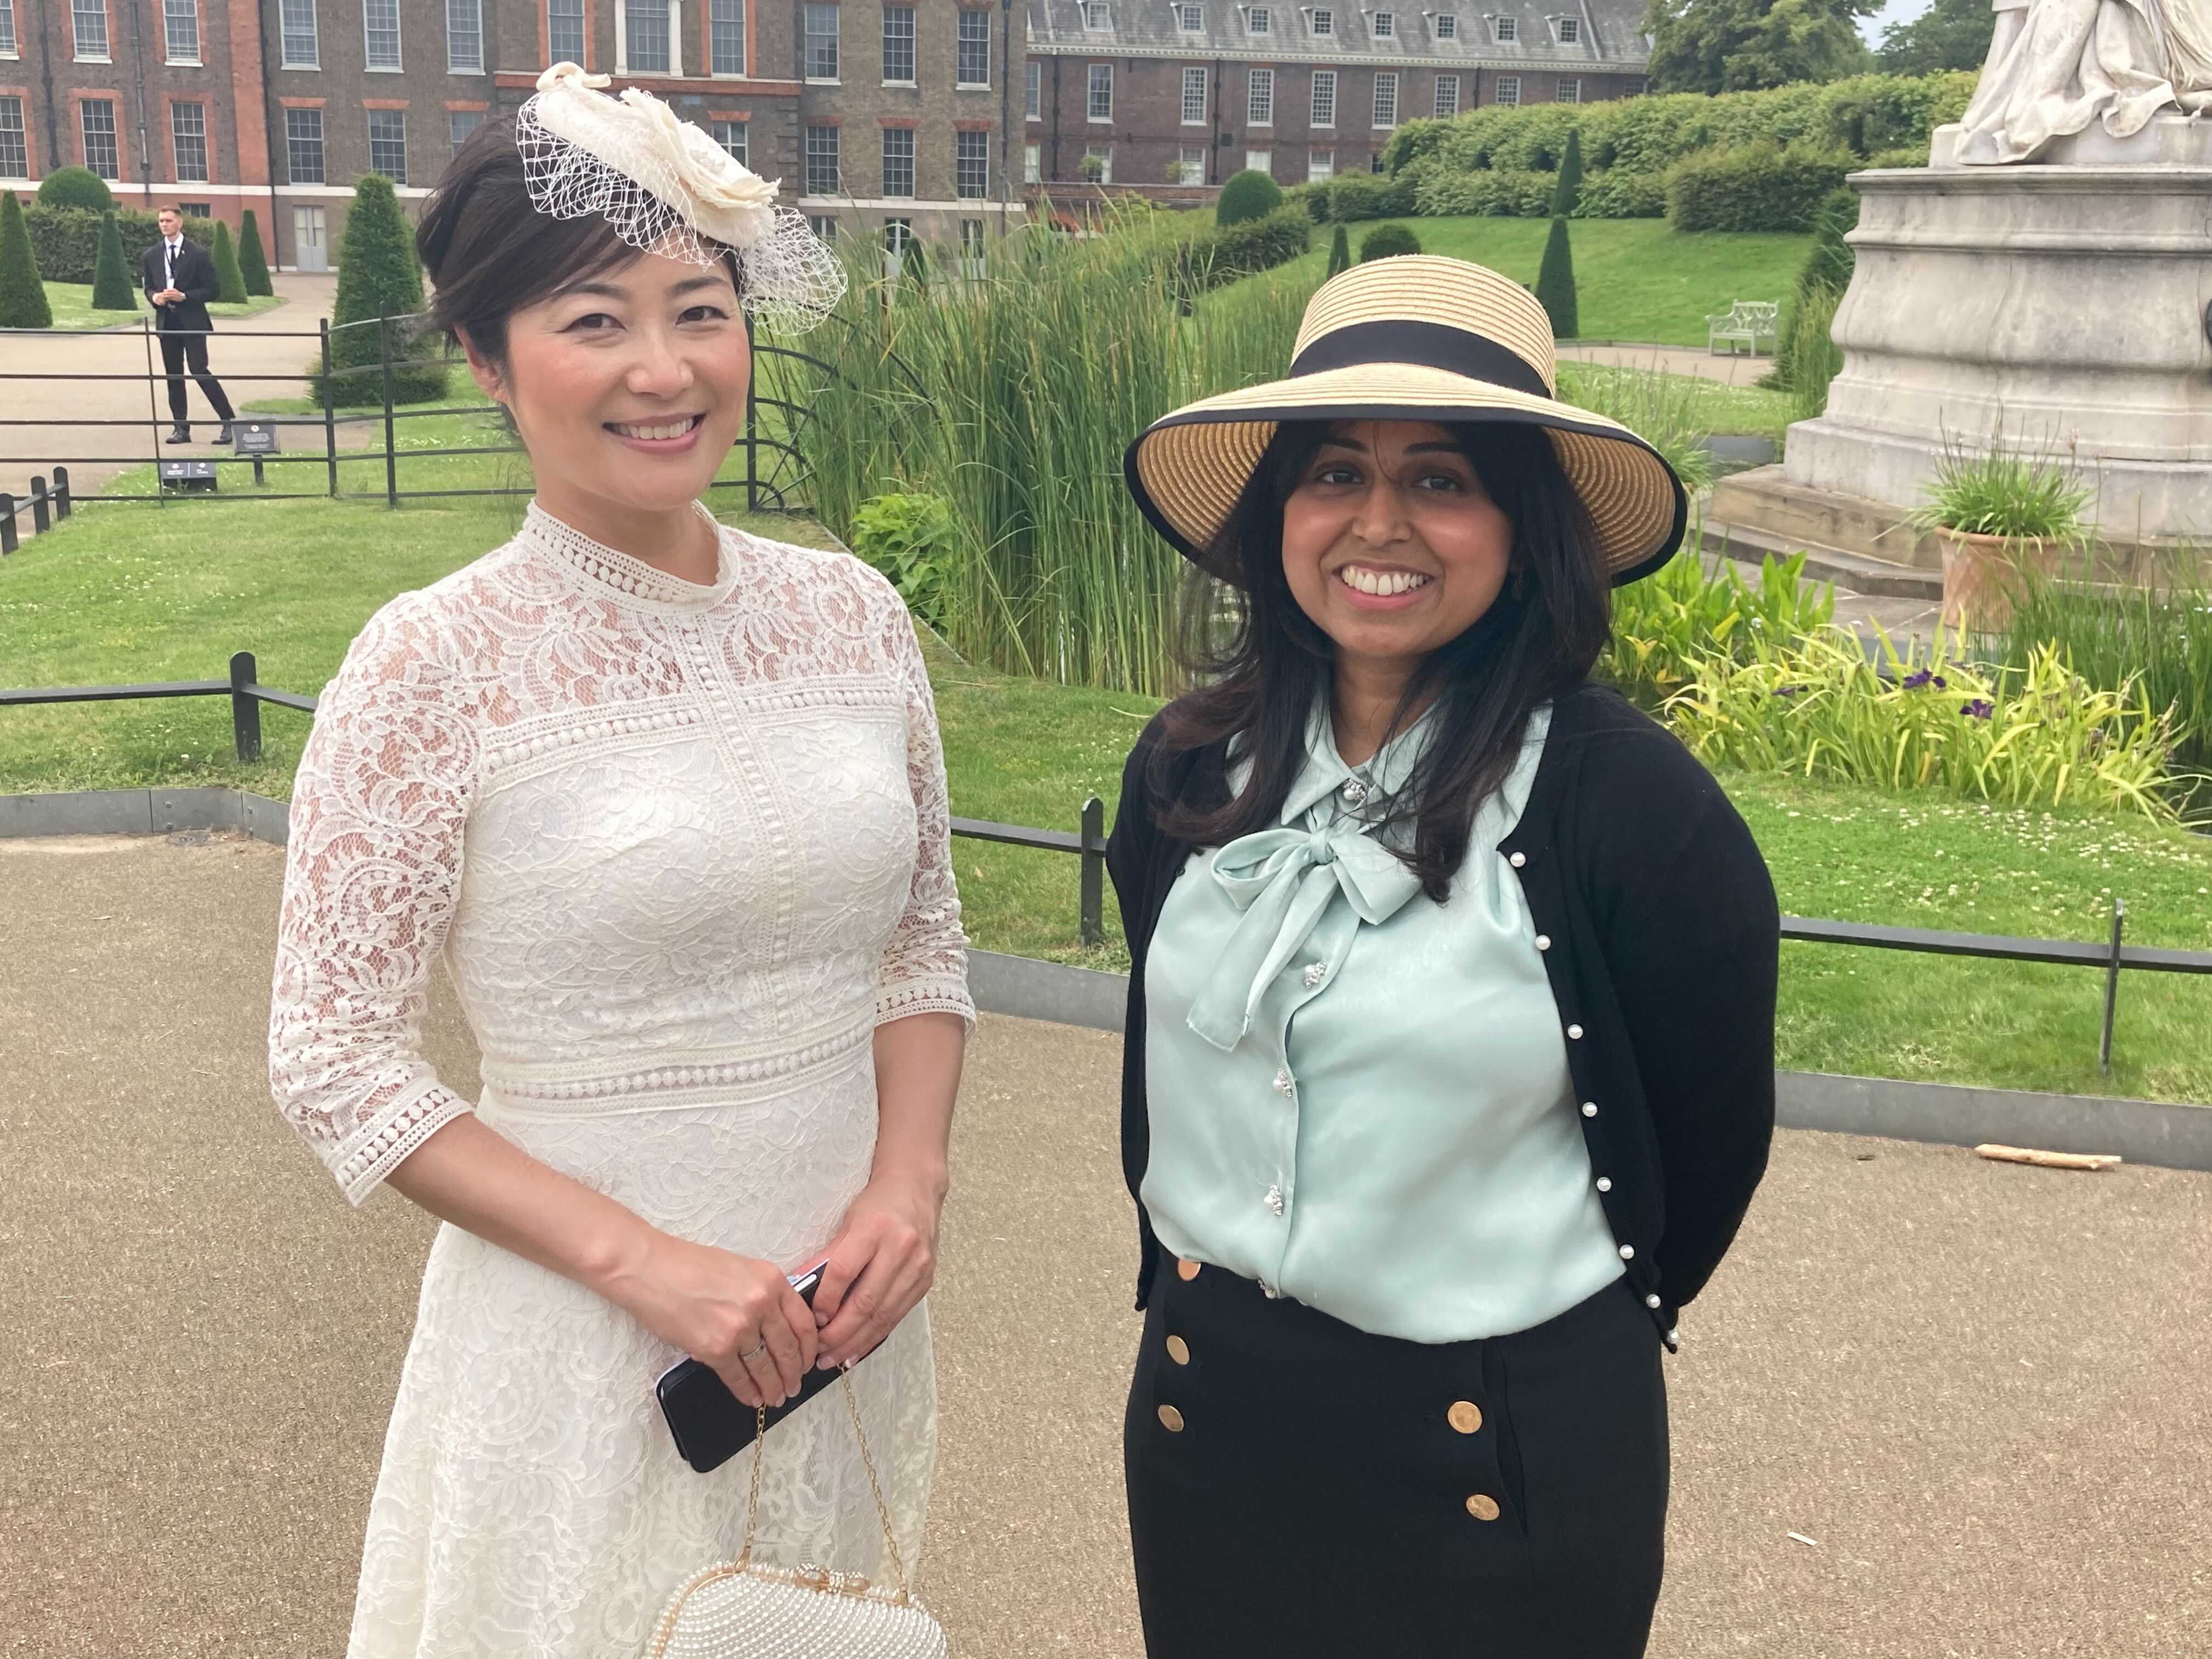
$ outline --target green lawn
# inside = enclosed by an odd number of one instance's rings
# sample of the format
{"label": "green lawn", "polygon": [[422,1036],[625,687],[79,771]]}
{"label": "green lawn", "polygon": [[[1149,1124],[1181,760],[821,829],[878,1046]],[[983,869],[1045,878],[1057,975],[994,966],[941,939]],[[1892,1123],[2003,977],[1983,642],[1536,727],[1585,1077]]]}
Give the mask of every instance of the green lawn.
{"label": "green lawn", "polygon": [[[43,284],[53,317],[52,326],[58,329],[89,330],[134,325],[141,315],[150,314],[141,296],[139,303],[124,311],[94,310],[91,304],[92,285],[48,282]],[[285,303],[276,296],[253,296],[243,304],[210,303],[209,312],[215,318],[239,318],[254,315]]]}
{"label": "green lawn", "polygon": [[[1812,242],[1808,234],[1777,233],[1675,234],[1668,220],[1575,220],[1571,225],[1582,338],[1703,348],[1707,344],[1706,314],[1725,312],[1733,300],[1784,300]],[[1548,220],[1493,216],[1407,218],[1425,252],[1455,256],[1484,264],[1533,287],[1548,231]],[[1317,228],[1315,251],[1288,265],[1246,281],[1291,279],[1312,283],[1324,271],[1332,226]],[[1346,225],[1354,258],[1370,223]]]}
{"label": "green lawn", "polygon": [[[264,684],[316,692],[368,613],[392,593],[433,580],[503,540],[521,509],[513,499],[410,504],[395,513],[370,503],[313,501],[93,507],[0,565],[0,680],[20,685],[220,678],[231,650],[254,649]],[[2002,812],[1932,794],[1894,796],[1732,774],[1722,780],[1759,836],[1786,911],[1808,916],[2080,939],[2103,938],[2114,895],[2126,899],[2132,941],[2212,949],[2212,839],[2089,813]],[[1796,1068],[2212,1103],[2212,979],[2138,974],[2124,977],[2114,1076],[2100,1078],[2095,1059],[2103,980],[2091,970],[1976,963],[1820,945],[1785,949],[1780,1025],[1783,1063]],[[1073,830],[1086,794],[1115,803],[1122,756],[1154,705],[1130,695],[1057,688],[979,672],[932,651],[956,813]],[[214,699],[0,710],[0,792],[233,783],[283,798],[307,727],[306,716],[264,709],[269,758],[249,766],[231,759],[228,704]],[[1125,963],[1115,928],[1103,950],[1077,944],[1077,861],[962,840],[955,854],[970,930],[981,947],[1112,968]],[[822,540],[811,526],[779,518],[756,526],[764,533]]]}

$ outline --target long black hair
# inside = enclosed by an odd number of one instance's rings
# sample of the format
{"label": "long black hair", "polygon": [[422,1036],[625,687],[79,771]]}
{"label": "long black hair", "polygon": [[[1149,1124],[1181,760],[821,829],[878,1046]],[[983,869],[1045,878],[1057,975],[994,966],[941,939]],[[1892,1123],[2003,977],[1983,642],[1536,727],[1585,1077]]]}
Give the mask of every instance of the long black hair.
{"label": "long black hair", "polygon": [[[1459,636],[1428,654],[1411,677],[1388,728],[1395,734],[1433,696],[1435,731],[1403,790],[1377,809],[1376,823],[1413,832],[1385,837],[1435,902],[1442,902],[1467,852],[1474,811],[1512,769],[1528,717],[1540,705],[1583,682],[1610,636],[1610,586],[1587,513],[1542,428],[1504,422],[1448,426],[1447,429],[1513,529],[1510,580],[1489,610]],[[1305,761],[1309,714],[1334,686],[1334,642],[1297,604],[1282,568],[1283,508],[1331,428],[1327,422],[1284,422],[1267,447],[1217,542],[1218,564],[1238,573],[1240,597],[1193,567],[1182,611],[1183,659],[1197,686],[1170,704],[1147,780],[1163,832],[1195,845],[1218,845],[1273,824]],[[1252,765],[1241,791],[1193,800],[1174,799],[1168,781],[1176,756],[1232,742]],[[1225,597],[1232,621],[1221,626]]]}

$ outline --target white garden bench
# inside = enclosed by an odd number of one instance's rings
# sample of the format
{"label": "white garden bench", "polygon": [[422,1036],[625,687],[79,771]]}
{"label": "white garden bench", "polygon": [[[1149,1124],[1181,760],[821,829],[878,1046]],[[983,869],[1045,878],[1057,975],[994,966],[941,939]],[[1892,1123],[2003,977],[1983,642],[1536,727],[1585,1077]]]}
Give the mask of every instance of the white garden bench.
{"label": "white garden bench", "polygon": [[1735,355],[1736,343],[1741,343],[1753,356],[1774,349],[1778,330],[1779,302],[1735,301],[1727,313],[1708,314],[1709,356],[1717,353],[1726,343],[1729,355]]}

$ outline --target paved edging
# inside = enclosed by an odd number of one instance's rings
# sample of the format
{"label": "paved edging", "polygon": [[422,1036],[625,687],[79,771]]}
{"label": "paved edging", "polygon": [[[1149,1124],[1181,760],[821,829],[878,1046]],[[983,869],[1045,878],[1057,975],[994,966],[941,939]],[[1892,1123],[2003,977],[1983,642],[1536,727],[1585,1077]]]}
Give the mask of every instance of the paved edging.
{"label": "paved edging", "polygon": [[[1966,1146],[1992,1140],[2063,1152],[2117,1153],[2131,1163],[2212,1172],[2212,1108],[2106,1097],[2070,1096],[1787,1071],[1778,1074],[1777,1120],[1783,1126]],[[186,829],[236,828],[272,844],[285,845],[289,812],[286,804],[236,789],[198,787],[0,796],[0,837],[83,834],[152,834]],[[1128,983],[1125,975],[978,950],[969,953],[970,986],[978,1007],[987,1012],[1119,1033],[1123,1028]]]}

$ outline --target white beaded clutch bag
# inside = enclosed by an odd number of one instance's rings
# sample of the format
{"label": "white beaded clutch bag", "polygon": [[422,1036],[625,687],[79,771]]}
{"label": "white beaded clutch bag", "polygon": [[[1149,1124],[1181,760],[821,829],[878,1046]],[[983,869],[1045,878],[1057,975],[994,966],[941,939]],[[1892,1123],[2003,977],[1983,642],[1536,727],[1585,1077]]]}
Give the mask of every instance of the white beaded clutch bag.
{"label": "white beaded clutch bag", "polygon": [[949,1659],[948,1640],[934,1619],[911,1595],[848,1376],[842,1381],[896,1579],[896,1586],[872,1586],[860,1575],[804,1565],[793,1570],[753,1562],[766,1412],[758,1415],[744,1545],[736,1560],[702,1570],[680,1589],[665,1610],[648,1651],[651,1659]]}

